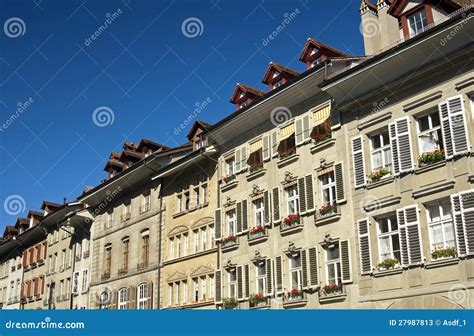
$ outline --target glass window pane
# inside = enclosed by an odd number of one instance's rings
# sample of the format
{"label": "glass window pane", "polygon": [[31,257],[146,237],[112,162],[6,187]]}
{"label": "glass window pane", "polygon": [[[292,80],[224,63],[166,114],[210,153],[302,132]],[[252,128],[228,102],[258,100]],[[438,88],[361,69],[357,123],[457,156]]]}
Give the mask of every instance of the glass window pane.
{"label": "glass window pane", "polygon": [[381,139],[379,134],[376,134],[378,135],[372,137],[371,140],[372,138],[372,148],[375,149],[380,148],[381,146]]}

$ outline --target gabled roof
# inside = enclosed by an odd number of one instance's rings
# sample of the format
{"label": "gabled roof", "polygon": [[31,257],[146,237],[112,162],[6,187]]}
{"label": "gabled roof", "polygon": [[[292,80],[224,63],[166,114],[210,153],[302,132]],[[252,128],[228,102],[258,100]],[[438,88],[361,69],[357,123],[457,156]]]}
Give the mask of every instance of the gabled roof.
{"label": "gabled roof", "polygon": [[[472,0],[439,0],[437,1],[431,1],[434,5],[444,7],[448,6],[444,9],[450,9],[453,11],[457,9],[465,6],[472,5]],[[404,10],[410,1],[408,0],[392,0],[388,2],[391,3],[387,12],[393,16],[398,17],[404,12]]]}
{"label": "gabled roof", "polygon": [[308,38],[307,42],[306,42],[302,52],[300,55],[299,60],[305,62],[306,59],[314,48],[317,48],[319,53],[329,56],[343,57],[348,56],[347,54],[326,44],[323,43],[312,38]]}
{"label": "gabled roof", "polygon": [[44,216],[45,215],[41,212],[36,211],[32,210],[31,209],[28,213],[27,217],[29,218],[34,217],[39,217],[43,218]]}
{"label": "gabled roof", "polygon": [[18,217],[15,224],[15,228],[16,226],[17,228],[21,226],[29,226],[30,221],[29,218],[25,218],[21,217],[19,219]]}
{"label": "gabled roof", "polygon": [[48,201],[43,201],[41,208],[43,210],[47,209],[45,208],[47,207],[53,209],[55,209],[61,207],[62,205],[60,204]]}
{"label": "gabled roof", "polygon": [[261,90],[252,87],[239,83],[237,83],[233,93],[230,100],[231,103],[235,103],[235,101],[239,98],[240,94],[239,95],[240,92],[244,93],[253,97],[260,97],[266,94],[265,93],[265,92]]}
{"label": "gabled roof", "polygon": [[5,228],[4,232],[4,236],[5,236],[9,234],[16,234],[18,231],[14,226],[8,225]]}
{"label": "gabled roof", "polygon": [[169,147],[159,143],[153,141],[148,139],[141,139],[141,140],[137,147],[137,150],[141,152],[142,151],[144,147],[148,147],[148,148],[153,150],[154,151],[160,149],[160,148],[164,150],[165,149],[169,149]]}
{"label": "gabled roof", "polygon": [[190,141],[198,128],[205,130],[206,130],[212,127],[214,125],[212,125],[200,120],[197,120],[193,125],[190,131],[188,132],[187,137]]}
{"label": "gabled roof", "polygon": [[291,79],[296,77],[300,75],[298,71],[285,67],[282,65],[271,61],[268,67],[262,80],[263,83],[268,84],[269,84],[271,77],[270,79],[271,74],[275,71],[278,71],[280,74],[288,79]]}

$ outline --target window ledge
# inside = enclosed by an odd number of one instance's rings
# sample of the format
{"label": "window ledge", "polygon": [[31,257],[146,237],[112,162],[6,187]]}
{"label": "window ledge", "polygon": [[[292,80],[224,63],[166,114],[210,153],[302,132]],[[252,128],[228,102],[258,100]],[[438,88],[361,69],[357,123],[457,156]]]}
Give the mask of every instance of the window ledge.
{"label": "window ledge", "polygon": [[227,191],[231,189],[236,186],[237,186],[238,182],[235,178],[234,180],[228,183],[226,183],[222,184],[221,189],[222,192]]}
{"label": "window ledge", "polygon": [[225,252],[233,250],[238,248],[239,247],[239,243],[237,242],[233,244],[231,244],[224,246],[221,247],[221,251]]}
{"label": "window ledge", "polygon": [[386,176],[381,178],[379,181],[370,183],[367,184],[366,188],[370,190],[371,189],[376,188],[380,186],[388,184],[394,181],[395,177],[394,176],[386,175]]}
{"label": "window ledge", "polygon": [[320,296],[319,298],[319,302],[322,304],[335,302],[344,301],[347,297],[347,293],[340,293],[342,294],[337,294],[324,296]]}
{"label": "window ledge", "polygon": [[332,213],[332,214],[320,217],[315,217],[315,224],[318,225],[324,225],[339,220],[341,216],[341,213]]}
{"label": "window ledge", "polygon": [[283,306],[285,309],[299,307],[306,306],[307,302],[307,300],[305,297],[304,299],[292,301],[290,302],[285,302],[284,301]]}
{"label": "window ledge", "polygon": [[175,214],[174,213],[173,218],[181,217],[182,216],[195,211],[199,209],[201,209],[207,206],[208,206],[209,202],[207,202],[200,205],[189,209]]}
{"label": "window ledge", "polygon": [[394,268],[392,269],[375,271],[373,274],[375,278],[380,277],[392,275],[399,274],[403,273],[403,268],[399,266],[399,267]]}
{"label": "window ledge", "polygon": [[425,172],[429,171],[442,167],[446,166],[447,162],[446,160],[442,160],[444,161],[437,162],[420,167],[415,170],[415,174],[421,174]]}
{"label": "window ledge", "polygon": [[277,162],[277,166],[280,168],[286,166],[288,164],[298,160],[300,155],[299,154],[295,154],[293,155],[283,159],[281,159]]}
{"label": "window ledge", "polygon": [[336,140],[337,139],[331,138],[329,138],[313,145],[310,149],[310,152],[313,154],[324,148],[329,147],[335,144]]}
{"label": "window ledge", "polygon": [[251,307],[249,305],[249,310],[266,310],[270,309],[271,305],[269,304],[264,304],[262,305],[258,305]]}
{"label": "window ledge", "polygon": [[268,238],[268,234],[263,234],[265,235],[257,236],[259,237],[248,238],[248,241],[249,245],[252,245],[260,243],[266,241]]}
{"label": "window ledge", "polygon": [[265,168],[261,168],[263,169],[260,169],[247,175],[246,177],[248,181],[252,180],[258,177],[263,176],[266,172],[267,170]]}
{"label": "window ledge", "polygon": [[426,264],[425,267],[426,269],[430,269],[434,268],[441,267],[445,266],[458,264],[460,259],[456,257],[454,258],[448,258],[432,260],[431,262]]}
{"label": "window ledge", "polygon": [[287,235],[293,234],[299,232],[303,230],[303,225],[302,223],[291,227],[285,228],[284,229],[281,225],[280,227],[280,231],[282,236]]}

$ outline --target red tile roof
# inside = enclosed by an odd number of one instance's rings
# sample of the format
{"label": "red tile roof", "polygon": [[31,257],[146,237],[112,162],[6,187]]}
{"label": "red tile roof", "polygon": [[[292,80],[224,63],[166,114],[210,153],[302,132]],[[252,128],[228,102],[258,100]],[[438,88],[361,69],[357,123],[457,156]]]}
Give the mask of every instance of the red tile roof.
{"label": "red tile roof", "polygon": [[309,54],[313,49],[313,48],[317,48],[319,50],[323,50],[325,55],[330,56],[344,57],[349,55],[324,43],[320,41],[318,41],[312,38],[308,38],[307,42],[306,42],[302,52],[300,55],[299,60],[305,62],[305,61]]}
{"label": "red tile roof", "polygon": [[297,71],[290,68],[285,67],[282,65],[271,61],[268,67],[262,80],[263,83],[268,84],[270,79],[270,75],[274,69],[275,70],[277,71],[281,74],[289,79],[296,77],[300,75],[300,72]]}
{"label": "red tile roof", "polygon": [[265,92],[261,90],[252,87],[239,83],[237,83],[233,93],[230,100],[231,103],[235,103],[239,96],[239,92],[243,92],[243,93],[251,95],[253,97],[259,97],[265,95]]}

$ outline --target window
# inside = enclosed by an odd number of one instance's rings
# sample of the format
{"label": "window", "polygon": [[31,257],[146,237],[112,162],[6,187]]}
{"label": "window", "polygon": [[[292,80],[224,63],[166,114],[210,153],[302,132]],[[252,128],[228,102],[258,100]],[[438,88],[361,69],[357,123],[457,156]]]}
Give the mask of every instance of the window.
{"label": "window", "polygon": [[169,241],[169,257],[170,259],[174,259],[174,238],[170,238]]}
{"label": "window", "polygon": [[215,276],[211,275],[209,277],[209,286],[210,296],[208,297],[213,298],[214,298],[214,290],[215,288],[214,277]]}
{"label": "window", "polygon": [[127,289],[125,288],[123,288],[119,290],[118,295],[118,309],[121,310],[127,309],[127,299],[128,301],[127,294]]}
{"label": "window", "polygon": [[181,257],[181,237],[179,236],[177,237],[176,238],[176,253],[177,251],[176,255],[178,259],[179,258]]}
{"label": "window", "polygon": [[143,207],[144,205],[144,211],[147,211],[151,209],[151,196],[150,192],[149,192],[144,195],[143,203],[144,201]]}
{"label": "window", "polygon": [[395,216],[390,216],[392,217],[381,218],[377,220],[378,233],[379,253],[380,261],[383,261],[387,259],[393,259],[400,260],[400,247],[398,226],[397,221]]}
{"label": "window", "polygon": [[211,225],[210,227],[209,225],[210,233],[210,248],[214,248],[215,246],[215,230],[213,225]]}
{"label": "window", "polygon": [[203,183],[201,186],[202,202],[203,204],[207,202],[207,183]]}
{"label": "window", "polygon": [[177,282],[175,284],[175,305],[179,305],[180,303],[180,284],[181,283]]}
{"label": "window", "polygon": [[264,224],[264,203],[263,198],[259,198],[253,202],[254,212],[254,226],[256,227],[265,225]]}
{"label": "window", "polygon": [[246,107],[249,103],[249,101],[245,101],[240,104],[240,108],[242,108]]}
{"label": "window", "polygon": [[325,174],[320,177],[321,186],[321,190],[322,200],[323,204],[335,204],[336,200],[336,185],[333,171],[330,172],[326,174]]}
{"label": "window", "polygon": [[112,246],[113,245],[109,244],[105,246],[105,247],[104,272],[110,274],[111,268],[111,250]]}
{"label": "window", "polygon": [[199,232],[198,230],[194,230],[193,232],[194,246],[194,250],[193,248],[194,253],[197,253],[199,250]]}
{"label": "window", "polygon": [[206,276],[202,276],[204,277],[201,277],[201,300],[204,301],[206,300],[207,288],[207,280]]}
{"label": "window", "polygon": [[326,262],[327,280],[327,284],[337,285],[341,284],[341,268],[340,257],[339,244],[337,244],[330,246],[326,249]]}
{"label": "window", "polygon": [[187,233],[183,235],[184,239],[183,246],[183,255],[185,256],[189,255],[188,254],[189,238]]}
{"label": "window", "polygon": [[185,210],[189,210],[190,208],[190,196],[189,192],[185,192],[184,194],[185,202]]}
{"label": "window", "polygon": [[455,236],[451,211],[451,205],[449,200],[443,200],[439,204],[427,205],[428,220],[430,241],[431,245],[430,246],[431,251],[434,251],[451,247],[455,247]]}
{"label": "window", "polygon": [[142,263],[143,263],[145,267],[147,267],[149,262],[149,234],[147,229],[146,231],[142,232]]}
{"label": "window", "polygon": [[207,243],[207,231],[205,227],[201,228],[201,245],[202,251],[205,251],[207,247],[206,245]]}
{"label": "window", "polygon": [[198,278],[193,278],[193,300],[194,302],[198,302],[199,300],[199,283]]}
{"label": "window", "polygon": [[280,129],[280,139],[281,139],[277,149],[280,156],[281,157],[286,157],[286,156],[296,152],[295,137],[295,132],[294,123],[291,123],[291,124],[287,126]]}
{"label": "window", "polygon": [[289,265],[290,269],[289,268],[290,274],[290,288],[292,289],[296,289],[301,290],[302,284],[301,280],[302,276],[302,267],[300,253],[291,256]]}
{"label": "window", "polygon": [[235,174],[235,158],[233,157],[226,159],[225,163],[226,171],[227,176],[231,176]]}
{"label": "window", "polygon": [[177,201],[178,213],[183,211],[183,208],[182,195],[178,195],[177,197]]}
{"label": "window", "polygon": [[236,215],[236,211],[234,210],[227,212],[227,235],[230,236],[235,236],[236,234],[236,220],[237,222]]}
{"label": "window", "polygon": [[138,285],[138,292],[137,309],[142,310],[147,308],[148,294],[148,285],[145,283]]}
{"label": "window", "polygon": [[79,274],[80,276],[79,272],[75,272],[73,276],[73,282],[72,293],[78,293],[79,281]]}
{"label": "window", "polygon": [[409,25],[410,35],[413,36],[418,34],[426,29],[428,25],[428,22],[425,10],[423,9],[422,9],[407,17]]}
{"label": "window", "polygon": [[377,171],[385,168],[390,170],[392,165],[390,140],[388,132],[389,131],[385,130],[377,134],[370,136],[371,149],[371,153],[372,171]]}
{"label": "window", "polygon": [[81,242],[77,242],[79,243],[76,243],[75,253],[76,255],[76,259],[80,259],[82,255],[82,246]]}
{"label": "window", "polygon": [[264,140],[260,139],[252,143],[250,143],[250,154],[248,158],[247,163],[251,169],[262,164],[263,162],[263,148],[262,150],[263,145],[263,141]]}
{"label": "window", "polygon": [[[100,300],[99,309],[107,309],[109,308],[110,296],[109,292],[105,291],[100,294]],[[62,282],[61,283],[62,285]]]}
{"label": "window", "polygon": [[420,154],[423,154],[443,149],[442,131],[440,122],[439,113],[436,111],[424,116],[417,119],[418,133],[418,137]]}
{"label": "window", "polygon": [[288,215],[291,214],[298,214],[299,212],[299,198],[297,186],[296,184],[292,186],[285,189],[286,193],[287,203],[287,211]]}
{"label": "window", "polygon": [[228,289],[229,297],[235,299],[237,295],[237,281],[236,270],[235,268],[231,270],[229,270],[228,275]]}
{"label": "window", "polygon": [[188,286],[187,281],[183,281],[183,302],[185,305],[188,301]]}
{"label": "window", "polygon": [[259,294],[265,294],[266,292],[266,274],[265,263],[261,263],[256,266],[256,293]]}
{"label": "window", "polygon": [[129,251],[129,238],[125,238],[122,240],[123,258],[122,262],[122,266],[124,269],[128,269]]}
{"label": "window", "polygon": [[83,293],[87,291],[88,289],[88,271],[86,268],[82,273],[82,291]]}
{"label": "window", "polygon": [[194,188],[194,195],[195,207],[198,207],[200,204],[200,189],[201,188],[198,187]]}
{"label": "window", "polygon": [[126,219],[130,216],[131,212],[131,202],[130,200],[128,201],[124,204],[124,219]]}
{"label": "window", "polygon": [[283,84],[283,81],[281,80],[279,81],[278,81],[273,84],[273,88],[275,89],[279,87]]}
{"label": "window", "polygon": [[174,285],[175,284],[171,283],[169,284],[168,285],[168,292],[169,298],[168,296],[169,306],[172,306],[174,302],[173,297],[174,299]]}
{"label": "window", "polygon": [[107,229],[112,227],[113,223],[113,214],[110,212],[109,211],[106,215],[106,223],[105,228]]}

